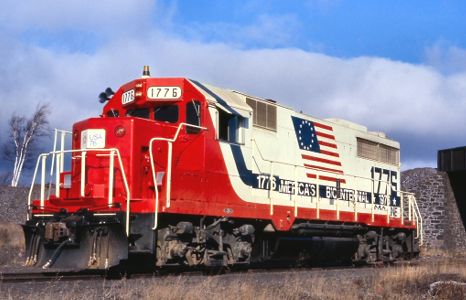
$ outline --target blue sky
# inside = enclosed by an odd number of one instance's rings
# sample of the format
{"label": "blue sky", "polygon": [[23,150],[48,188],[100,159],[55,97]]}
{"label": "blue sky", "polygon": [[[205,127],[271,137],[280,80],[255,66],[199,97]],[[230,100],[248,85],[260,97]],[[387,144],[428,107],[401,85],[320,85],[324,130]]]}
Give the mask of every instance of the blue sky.
{"label": "blue sky", "polygon": [[[280,41],[246,41],[245,47],[295,47],[310,51],[316,51],[340,57],[354,57],[363,55],[387,57],[392,59],[419,63],[425,60],[425,49],[439,42],[464,48],[466,28],[464,20],[465,3],[460,1],[317,1],[252,1],[242,7],[239,1],[204,1],[186,1],[187,5],[179,5],[174,17],[177,24],[183,27],[207,27],[206,24],[235,24],[239,26],[253,26],[260,22],[260,18],[284,20],[283,26],[289,25],[287,38]],[[208,41],[222,40],[227,41],[229,37],[220,33],[204,31],[203,40]]]}
{"label": "blue sky", "polygon": [[[14,112],[29,113],[39,101],[52,104],[52,127],[69,128],[74,121],[99,114],[101,107],[96,97],[107,85],[116,89],[123,83],[139,76],[143,65],[152,65],[152,75],[189,77],[222,87],[236,89],[262,97],[275,99],[296,109],[321,118],[336,117],[363,124],[373,131],[382,131],[401,142],[403,168],[434,166],[438,149],[466,144],[466,83],[466,1],[341,1],[337,0],[293,1],[201,1],[104,0],[98,1],[78,0],[3,1],[5,9],[0,12],[0,68],[2,75],[0,90],[3,108],[0,112],[0,142],[7,140],[6,119]],[[1,170],[6,168],[6,163],[2,162]]]}
{"label": "blue sky", "polygon": [[[464,20],[466,9],[466,3],[459,1],[342,1],[334,0],[300,1],[201,1],[158,1],[149,6],[151,14],[147,14],[148,19],[140,23],[152,29],[160,29],[187,39],[210,43],[221,42],[232,44],[244,48],[298,48],[308,51],[324,53],[328,55],[340,57],[375,56],[416,63],[423,63],[426,59],[426,49],[436,45],[444,47],[466,47],[466,26]],[[95,28],[77,28],[73,24],[57,25],[43,24],[39,28],[25,24],[22,30],[15,32],[22,42],[35,44],[60,51],[93,52],[119,32],[106,28],[118,20],[102,12],[102,19],[109,18],[109,24],[102,30]],[[277,35],[260,36],[267,27]],[[92,5],[84,5],[89,9],[93,9]],[[116,28],[126,30],[117,25]],[[147,30],[143,26],[139,30]],[[133,20],[137,23],[142,20]]]}

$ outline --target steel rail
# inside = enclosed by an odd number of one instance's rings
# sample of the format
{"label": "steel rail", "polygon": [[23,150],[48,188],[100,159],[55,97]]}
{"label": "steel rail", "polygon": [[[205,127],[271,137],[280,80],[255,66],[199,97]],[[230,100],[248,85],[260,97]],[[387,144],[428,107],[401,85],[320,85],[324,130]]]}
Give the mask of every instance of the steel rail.
{"label": "steel rail", "polygon": [[41,273],[33,272],[18,272],[0,273],[0,283],[6,283],[29,282],[57,281],[72,280],[93,280],[97,278],[102,278],[105,273],[101,272],[97,273],[69,272],[52,271],[50,272],[39,272]]}
{"label": "steel rail", "polygon": [[371,264],[323,266],[295,266],[285,267],[280,263],[265,265],[252,265],[247,268],[241,267],[225,267],[220,269],[216,267],[204,267],[191,269],[187,267],[183,266],[167,269],[156,269],[149,271],[142,272],[134,271],[123,274],[119,277],[111,277],[112,274],[101,270],[91,270],[78,272],[68,271],[30,272],[0,272],[0,284],[7,283],[34,282],[66,281],[81,280],[105,280],[109,278],[119,279],[161,278],[174,275],[193,276],[206,276],[223,274],[224,275],[240,275],[245,273],[264,274],[277,274],[285,272],[297,272],[301,273],[308,272],[314,273],[315,272],[330,271],[335,272],[343,270],[373,270],[381,267],[386,268],[395,268],[420,265],[422,262],[416,259],[408,261],[382,262]]}

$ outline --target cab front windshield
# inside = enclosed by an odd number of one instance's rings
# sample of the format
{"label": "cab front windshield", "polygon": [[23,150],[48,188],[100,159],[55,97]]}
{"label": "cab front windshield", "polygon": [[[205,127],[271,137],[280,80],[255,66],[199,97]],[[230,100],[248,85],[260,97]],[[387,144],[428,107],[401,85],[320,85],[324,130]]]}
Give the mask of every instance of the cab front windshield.
{"label": "cab front windshield", "polygon": [[140,118],[151,119],[158,121],[170,123],[177,123],[179,118],[179,109],[178,105],[174,104],[169,104],[167,105],[162,105],[156,106],[152,108],[135,108],[127,110],[126,116],[136,117]]}

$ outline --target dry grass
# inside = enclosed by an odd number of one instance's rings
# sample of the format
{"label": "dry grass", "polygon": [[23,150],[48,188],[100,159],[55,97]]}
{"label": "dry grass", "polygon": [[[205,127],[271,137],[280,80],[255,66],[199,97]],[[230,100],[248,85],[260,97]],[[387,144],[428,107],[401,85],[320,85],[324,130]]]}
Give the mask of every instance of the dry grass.
{"label": "dry grass", "polygon": [[460,262],[451,261],[431,262],[427,261],[420,266],[405,266],[397,268],[388,268],[378,274],[374,281],[374,291],[385,299],[387,298],[402,299],[410,299],[422,297],[431,298],[436,295],[439,299],[466,299],[466,288],[462,287],[457,288],[455,285],[440,285],[434,294],[429,294],[430,285],[435,282],[451,281],[466,282],[466,265],[464,261]]}
{"label": "dry grass", "polygon": [[424,247],[421,249],[422,257],[426,258],[430,258],[451,259],[462,259],[466,258],[466,253],[461,249],[448,249],[436,247],[426,248]]}
{"label": "dry grass", "polygon": [[24,236],[21,226],[11,223],[0,223],[0,265],[16,263],[22,260],[22,255],[25,249]]}
{"label": "dry grass", "polygon": [[[187,275],[95,282],[62,282],[58,280],[51,283],[26,286],[21,287],[17,286],[0,285],[0,297],[6,299],[15,299],[19,297],[27,297],[33,291],[34,297],[42,299],[193,299],[206,299],[219,298],[223,300],[240,299],[381,299],[466,299],[466,287],[454,284],[454,282],[466,282],[466,261],[458,262],[441,261],[433,263],[426,262],[416,266],[353,269],[339,271],[333,270],[293,271],[286,273],[263,274],[255,273],[234,274],[215,276],[191,276]],[[429,292],[430,285],[438,281],[446,281],[437,285],[437,287]]]}

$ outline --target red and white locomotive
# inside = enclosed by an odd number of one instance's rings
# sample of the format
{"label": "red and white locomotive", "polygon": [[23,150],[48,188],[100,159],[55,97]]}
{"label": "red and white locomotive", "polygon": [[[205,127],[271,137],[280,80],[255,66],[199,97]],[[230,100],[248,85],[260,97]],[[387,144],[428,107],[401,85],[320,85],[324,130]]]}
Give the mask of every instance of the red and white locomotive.
{"label": "red and white locomotive", "polygon": [[[178,266],[227,266],[261,264],[277,261],[303,265],[323,261],[355,260],[371,263],[409,258],[418,253],[422,237],[422,224],[414,195],[400,192],[400,168],[399,143],[389,139],[381,132],[370,132],[363,126],[339,119],[322,120],[297,112],[274,101],[251,96],[237,91],[223,89],[184,78],[151,78],[146,66],[142,77],[125,84],[114,94],[107,89],[108,98],[101,116],[74,123],[71,134],[72,150],[64,149],[63,142],[51,152],[39,156],[30,195],[36,179],[40,179],[40,199],[29,199],[28,220],[24,226],[27,244],[27,265],[58,268],[107,269],[119,265],[130,257],[140,255],[146,257],[153,267]],[[53,168],[49,184],[45,167],[51,164]]]}

